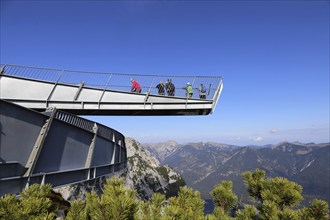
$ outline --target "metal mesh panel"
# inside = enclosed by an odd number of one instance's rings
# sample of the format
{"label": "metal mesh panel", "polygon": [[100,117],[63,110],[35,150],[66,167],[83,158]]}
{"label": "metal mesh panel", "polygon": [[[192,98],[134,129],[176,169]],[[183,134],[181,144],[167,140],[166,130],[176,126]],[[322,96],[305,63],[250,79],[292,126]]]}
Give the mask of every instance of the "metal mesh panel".
{"label": "metal mesh panel", "polygon": [[71,124],[77,127],[84,129],[88,131],[92,131],[93,129],[94,123],[90,121],[74,115],[61,111],[57,111],[55,115],[55,118],[61,121],[63,121],[67,123]]}

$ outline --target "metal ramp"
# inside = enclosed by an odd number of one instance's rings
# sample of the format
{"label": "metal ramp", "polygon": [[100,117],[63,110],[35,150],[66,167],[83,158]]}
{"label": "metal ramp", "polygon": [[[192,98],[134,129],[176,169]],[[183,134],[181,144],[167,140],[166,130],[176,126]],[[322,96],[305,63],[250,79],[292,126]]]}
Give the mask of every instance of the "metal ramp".
{"label": "metal ramp", "polygon": [[[0,85],[0,99],[6,100],[33,110],[42,111],[53,107],[73,114],[82,115],[207,115],[213,112],[220,96],[223,87],[222,76],[185,76],[124,74],[75,71],[51,69],[1,64]],[[168,79],[172,81],[176,88],[174,96],[163,95],[159,95],[156,86],[160,81],[164,82]],[[140,84],[142,88],[142,93],[134,93],[130,92],[130,78],[136,79]],[[186,95],[185,86],[187,82],[191,83],[194,89],[194,95],[189,99]],[[203,84],[207,91],[204,98],[200,98],[199,84]]]}

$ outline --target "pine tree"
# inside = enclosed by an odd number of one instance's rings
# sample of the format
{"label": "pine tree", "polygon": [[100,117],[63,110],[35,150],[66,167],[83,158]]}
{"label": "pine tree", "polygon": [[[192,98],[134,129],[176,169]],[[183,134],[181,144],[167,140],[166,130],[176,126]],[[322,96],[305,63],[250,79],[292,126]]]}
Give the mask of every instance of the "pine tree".
{"label": "pine tree", "polygon": [[236,212],[236,219],[239,220],[254,220],[257,212],[257,210],[254,206],[250,205],[245,205],[244,208],[245,209],[239,210]]}
{"label": "pine tree", "polygon": [[279,220],[278,214],[279,216],[279,211],[277,207],[275,202],[266,200],[267,201],[264,201],[259,209],[260,209],[259,216],[261,220]]}
{"label": "pine tree", "polygon": [[[299,209],[293,209],[302,199],[301,193],[302,189],[299,185],[284,178],[277,177],[265,179],[265,171],[257,170],[254,172],[247,172],[242,174],[244,182],[247,186],[250,197],[258,202],[257,207],[250,205],[245,205],[244,209],[236,211],[236,218],[230,217],[229,212],[237,203],[237,197],[232,191],[232,181],[223,181],[213,189],[210,193],[213,198],[215,206],[213,213],[205,216],[203,212],[204,202],[201,198],[199,192],[187,187],[181,187],[177,197],[170,197],[167,204],[165,201],[165,195],[155,193],[150,201],[142,201],[137,199],[135,190],[126,189],[124,186],[124,180],[115,178],[109,179],[105,185],[103,194],[99,196],[94,192],[86,194],[86,204],[82,201],[75,201],[71,202],[71,207],[65,219],[86,220],[129,219],[172,220],[198,220],[202,219],[211,220],[252,220],[256,219],[263,220],[325,220],[329,219],[329,208],[328,203],[322,200],[315,199],[310,206]],[[13,220],[19,219],[30,220],[38,219],[46,220],[54,219],[57,208],[49,198],[52,186],[35,184],[22,191],[20,199],[13,195],[6,195],[0,198],[0,219]]]}
{"label": "pine tree", "polygon": [[226,213],[224,209],[219,207],[215,207],[213,213],[213,217],[214,215],[215,219],[227,220],[231,220],[235,218],[230,217],[227,212]]}
{"label": "pine tree", "polygon": [[76,200],[71,202],[71,206],[69,211],[66,217],[66,220],[86,220],[87,218],[87,214],[85,208],[85,202]]}
{"label": "pine tree", "polygon": [[165,203],[165,195],[158,193],[154,193],[150,201],[139,201],[139,206],[138,204],[139,209],[137,214],[135,216],[136,219],[140,219],[142,220],[146,219],[155,220],[160,220],[162,217],[164,212],[163,211]]}
{"label": "pine tree", "polygon": [[0,219],[16,220],[21,218],[21,213],[19,205],[19,201],[16,197],[15,195],[5,195],[5,196],[0,198]]}
{"label": "pine tree", "polygon": [[29,187],[23,190],[21,194],[21,198],[17,199],[15,195],[6,195],[0,198],[0,219],[37,219],[43,220],[54,219],[56,210],[57,211],[56,207],[52,207],[52,201],[48,197],[51,191],[51,185],[48,184],[44,185],[34,184]]}
{"label": "pine tree", "polygon": [[261,193],[263,189],[265,178],[266,172],[262,170],[256,169],[257,170],[253,173],[254,172],[245,172],[241,174],[244,183],[247,188],[248,193],[251,199],[252,198],[254,200],[258,202],[261,202],[262,200]]}
{"label": "pine tree", "polygon": [[162,216],[165,202],[165,195],[158,193],[154,193],[152,197],[150,206],[151,210],[151,215],[149,219],[158,220],[160,220]]}
{"label": "pine tree", "polygon": [[164,219],[189,219],[194,220],[203,219],[204,217],[203,211],[204,207],[204,200],[202,200],[200,196],[200,192],[194,190],[188,187],[180,187],[180,189],[177,197],[171,197],[169,200],[168,206],[166,206]]}
{"label": "pine tree", "polygon": [[54,209],[52,213],[48,211],[50,210],[52,205],[52,201],[48,198],[46,197],[50,194],[51,190],[51,185],[49,184],[43,185],[36,184],[32,185],[26,189],[21,193],[21,201],[20,199],[21,208],[23,215],[23,219],[53,219],[55,216],[55,211],[58,211]]}
{"label": "pine tree", "polygon": [[325,220],[329,219],[329,210],[328,203],[323,200],[318,199],[314,199],[316,200],[313,200],[311,205],[308,209],[309,216],[316,220]]}
{"label": "pine tree", "polygon": [[222,181],[222,183],[215,186],[214,188],[210,193],[211,197],[212,196],[215,207],[216,207],[223,210],[225,212],[223,213],[229,214],[230,210],[236,205],[238,201],[237,197],[232,191],[232,182],[230,181]]}
{"label": "pine tree", "polygon": [[295,220],[301,219],[305,220],[328,219],[328,204],[322,200],[314,200],[311,207],[298,210],[291,209],[298,205],[303,200],[302,191],[302,187],[296,183],[290,181],[285,178],[279,177],[265,179],[265,171],[259,170],[257,169],[254,173],[250,172],[246,172],[242,174],[243,180],[248,190],[249,196],[253,199],[258,202],[257,207],[259,210],[259,215],[260,219],[271,220],[275,220],[279,219],[284,220]]}
{"label": "pine tree", "polygon": [[246,172],[242,174],[243,179],[244,183],[247,187],[249,196],[256,201],[260,202],[261,204],[265,201],[270,201],[274,202],[279,209],[282,210],[286,207],[292,207],[297,205],[301,202],[303,198],[301,194],[302,190],[301,186],[284,178],[280,177],[265,179],[265,171],[260,170],[256,169],[255,173],[250,172]]}
{"label": "pine tree", "polygon": [[303,196],[301,195],[302,191],[302,187],[296,183],[290,181],[285,178],[279,177],[275,177],[264,181],[263,189],[261,192],[262,201],[266,201],[266,200],[275,202],[277,206],[281,211],[286,207],[292,207],[297,205],[303,200]]}
{"label": "pine tree", "polygon": [[279,218],[282,220],[301,220],[300,215],[299,217],[298,211],[287,208],[283,208],[285,209],[283,211],[279,213]]}
{"label": "pine tree", "polygon": [[87,211],[90,218],[99,220],[100,219],[134,219],[138,207],[138,203],[136,199],[136,191],[134,190],[126,189],[124,186],[124,179],[112,178],[108,179],[104,187],[104,193],[99,198],[95,192],[86,194],[87,204]]}

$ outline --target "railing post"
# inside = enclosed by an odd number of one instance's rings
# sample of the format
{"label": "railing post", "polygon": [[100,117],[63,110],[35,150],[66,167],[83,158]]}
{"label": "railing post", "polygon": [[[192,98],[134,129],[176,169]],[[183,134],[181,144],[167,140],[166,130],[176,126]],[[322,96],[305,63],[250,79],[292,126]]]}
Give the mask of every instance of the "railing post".
{"label": "railing post", "polygon": [[146,102],[148,99],[149,95],[151,91],[151,89],[153,85],[155,79],[154,77],[151,83],[145,98],[144,101],[144,107],[146,103]]}
{"label": "railing post", "polygon": [[98,108],[100,108],[100,103],[105,93],[107,87],[111,79],[113,74],[111,73],[106,83],[102,93],[98,102]]}
{"label": "railing post", "polygon": [[62,70],[59,77],[58,78],[54,85],[54,86],[51,91],[46,101],[46,109],[48,107],[48,103],[53,94],[58,83],[60,79],[61,78],[64,71],[65,70]]}
{"label": "railing post", "polygon": [[74,101],[76,101],[78,98],[83,88],[85,82],[83,80],[80,84],[78,89],[74,97]]}

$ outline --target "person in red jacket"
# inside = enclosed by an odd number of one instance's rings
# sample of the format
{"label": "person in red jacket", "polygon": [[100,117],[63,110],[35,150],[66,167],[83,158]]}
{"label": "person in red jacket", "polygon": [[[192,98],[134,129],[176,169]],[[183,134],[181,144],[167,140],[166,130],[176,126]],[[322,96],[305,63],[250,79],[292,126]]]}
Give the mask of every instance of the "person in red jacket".
{"label": "person in red jacket", "polygon": [[141,86],[140,85],[136,80],[132,79],[131,80],[132,83],[131,92],[140,93],[141,93]]}

